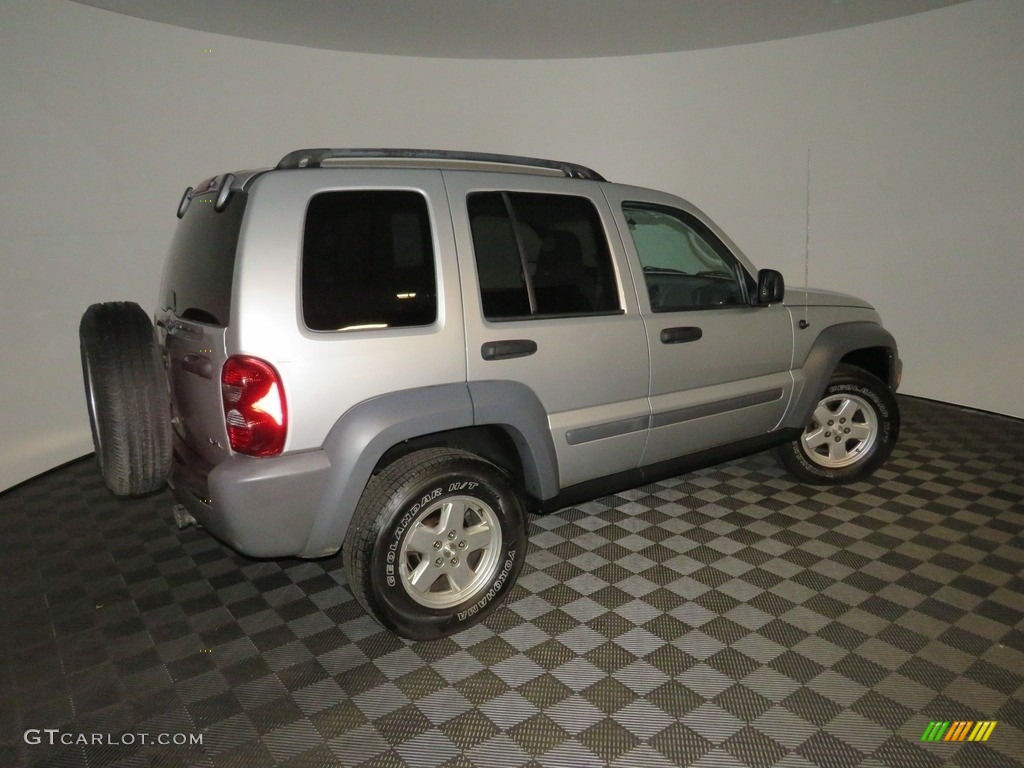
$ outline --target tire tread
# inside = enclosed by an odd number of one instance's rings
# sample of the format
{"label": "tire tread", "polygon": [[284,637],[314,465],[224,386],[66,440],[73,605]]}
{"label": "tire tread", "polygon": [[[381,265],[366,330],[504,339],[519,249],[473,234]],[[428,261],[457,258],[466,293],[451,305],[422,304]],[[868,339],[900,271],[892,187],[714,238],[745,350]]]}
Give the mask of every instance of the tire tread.
{"label": "tire tread", "polygon": [[369,613],[376,616],[379,612],[372,599],[372,593],[368,585],[369,565],[368,559],[380,530],[381,515],[380,511],[406,482],[408,474],[414,470],[440,469],[454,458],[477,459],[474,455],[461,450],[441,448],[431,448],[413,452],[388,465],[370,479],[356,507],[343,546],[342,555],[351,591],[359,604]]}
{"label": "tire tread", "polygon": [[[92,397],[95,404],[93,439],[104,480],[111,491],[120,496],[142,495],[162,488],[169,474],[172,448],[167,390],[161,357],[151,321],[139,305],[131,302],[108,302],[90,306],[84,314],[79,327],[83,366],[87,363],[92,373]],[[88,376],[85,383],[86,397],[90,397]]]}
{"label": "tire tread", "polygon": [[[454,448],[438,447],[415,451],[384,467],[369,480],[353,514],[342,548],[342,556],[350,590],[360,605],[383,627],[411,640],[434,640],[460,631],[486,618],[510,592],[524,564],[527,544],[527,523],[521,499],[508,472],[500,466],[471,452]],[[385,586],[381,561],[388,542],[383,537],[389,536],[403,511],[408,509],[422,489],[453,476],[474,477],[482,487],[475,492],[493,498],[490,503],[502,527],[500,545],[507,554],[513,548],[511,563],[507,558],[502,584],[506,591],[494,597],[495,590],[488,590],[487,602],[463,616],[457,609],[432,609],[417,605],[400,588],[391,594]]]}

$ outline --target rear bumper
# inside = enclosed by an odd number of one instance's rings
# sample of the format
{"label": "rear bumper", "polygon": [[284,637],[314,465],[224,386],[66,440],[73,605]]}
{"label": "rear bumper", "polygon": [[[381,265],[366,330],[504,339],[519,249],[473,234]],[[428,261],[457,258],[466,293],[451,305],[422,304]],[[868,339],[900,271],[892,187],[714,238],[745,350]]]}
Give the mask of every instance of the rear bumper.
{"label": "rear bumper", "polygon": [[309,547],[310,531],[330,473],[331,465],[325,452],[320,449],[270,458],[256,458],[234,455],[205,472],[182,455],[182,444],[175,445],[175,460],[170,483],[176,498],[204,528],[243,554],[254,557],[321,556],[324,551]]}

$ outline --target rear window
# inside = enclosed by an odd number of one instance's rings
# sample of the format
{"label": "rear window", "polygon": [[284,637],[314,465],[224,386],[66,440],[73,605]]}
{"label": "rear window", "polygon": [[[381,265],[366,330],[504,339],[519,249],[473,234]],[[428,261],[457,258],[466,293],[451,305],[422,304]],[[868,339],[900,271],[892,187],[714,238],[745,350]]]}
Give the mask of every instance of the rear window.
{"label": "rear window", "polygon": [[431,228],[426,201],[419,192],[400,190],[326,191],[313,197],[308,206],[304,232],[302,266],[302,312],[306,327],[317,331],[379,329],[431,325],[437,318],[437,294]]}
{"label": "rear window", "polygon": [[241,192],[234,192],[225,210],[219,213],[214,211],[215,193],[195,197],[176,228],[165,265],[161,295],[164,309],[170,309],[181,318],[226,327],[229,319],[235,258],[241,224],[248,196]]}

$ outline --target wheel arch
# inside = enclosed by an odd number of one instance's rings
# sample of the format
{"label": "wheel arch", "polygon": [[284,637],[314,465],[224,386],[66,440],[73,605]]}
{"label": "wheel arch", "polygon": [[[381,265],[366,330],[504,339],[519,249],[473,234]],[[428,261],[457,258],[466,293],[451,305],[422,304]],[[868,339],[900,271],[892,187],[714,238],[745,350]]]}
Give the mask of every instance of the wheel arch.
{"label": "wheel arch", "polygon": [[845,364],[860,368],[869,373],[888,385],[894,392],[898,384],[897,377],[898,363],[894,347],[882,346],[880,345],[853,350],[843,355],[837,364]]}
{"label": "wheel arch", "polygon": [[450,384],[391,393],[366,400],[347,411],[332,427],[322,446],[331,464],[331,472],[319,504],[303,556],[314,557],[332,554],[340,549],[362,492],[370,478],[384,467],[414,451],[435,447],[457,448],[474,453],[508,471],[519,491],[538,501],[558,494],[557,459],[547,422],[547,416],[538,398],[527,386],[514,382],[497,381]]}
{"label": "wheel arch", "polygon": [[555,497],[560,489],[558,460],[550,430],[547,413],[535,392],[525,384],[515,381],[489,380],[468,383],[474,406],[475,423],[499,431],[510,443],[509,448],[514,450],[521,473],[522,489],[534,499],[541,501]]}
{"label": "wheel arch", "polygon": [[431,448],[442,448],[462,450],[484,459],[508,472],[519,487],[524,487],[523,478],[523,463],[512,438],[506,430],[497,425],[477,425],[468,427],[462,427],[413,437],[392,446],[382,455],[374,469],[372,474],[376,474],[390,464],[414,452]]}
{"label": "wheel arch", "polygon": [[896,342],[893,336],[879,324],[865,321],[859,321],[830,326],[821,332],[812,346],[802,366],[805,377],[804,383],[782,426],[800,428],[804,426],[837,367],[841,364],[856,366],[876,377],[894,391],[898,385],[901,371]]}

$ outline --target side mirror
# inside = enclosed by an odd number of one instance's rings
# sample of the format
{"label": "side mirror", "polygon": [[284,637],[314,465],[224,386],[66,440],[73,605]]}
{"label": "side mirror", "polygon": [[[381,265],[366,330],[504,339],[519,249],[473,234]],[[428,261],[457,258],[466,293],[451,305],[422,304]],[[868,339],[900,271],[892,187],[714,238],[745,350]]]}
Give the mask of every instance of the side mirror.
{"label": "side mirror", "polygon": [[758,272],[757,291],[755,305],[764,306],[781,302],[784,296],[785,289],[783,276],[780,272],[770,269],[763,269]]}

